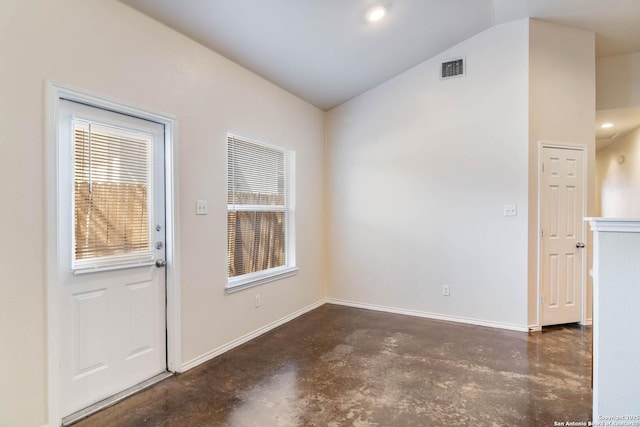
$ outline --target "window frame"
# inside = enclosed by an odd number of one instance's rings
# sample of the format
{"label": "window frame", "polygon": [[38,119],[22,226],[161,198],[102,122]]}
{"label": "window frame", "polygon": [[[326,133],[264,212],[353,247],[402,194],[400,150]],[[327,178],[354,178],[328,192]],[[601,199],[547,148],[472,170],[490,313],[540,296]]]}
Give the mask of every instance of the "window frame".
{"label": "window frame", "polygon": [[[227,248],[229,247],[228,216],[229,212],[284,212],[285,218],[285,225],[284,229],[285,237],[285,265],[266,269],[229,278],[227,267],[227,282],[225,288],[227,294],[295,275],[298,270],[296,262],[295,213],[295,152],[276,145],[271,144],[234,132],[226,132],[226,165],[227,177],[226,182],[227,196]],[[272,205],[239,205],[228,202],[229,174],[229,139],[235,139],[243,142],[283,153],[284,158],[285,182],[285,192],[286,196],[284,206]],[[227,264],[229,261],[229,250],[227,249]]]}

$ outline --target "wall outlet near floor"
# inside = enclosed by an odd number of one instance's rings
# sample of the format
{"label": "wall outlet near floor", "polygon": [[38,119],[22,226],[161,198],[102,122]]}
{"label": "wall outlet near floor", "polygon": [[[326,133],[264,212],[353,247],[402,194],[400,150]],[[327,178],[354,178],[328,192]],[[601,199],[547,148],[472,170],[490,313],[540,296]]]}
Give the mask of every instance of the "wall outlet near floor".
{"label": "wall outlet near floor", "polygon": [[255,296],[255,307],[257,308],[261,306],[261,298],[259,294]]}
{"label": "wall outlet near floor", "polygon": [[450,286],[448,285],[443,285],[442,288],[442,295],[445,296],[450,296]]}

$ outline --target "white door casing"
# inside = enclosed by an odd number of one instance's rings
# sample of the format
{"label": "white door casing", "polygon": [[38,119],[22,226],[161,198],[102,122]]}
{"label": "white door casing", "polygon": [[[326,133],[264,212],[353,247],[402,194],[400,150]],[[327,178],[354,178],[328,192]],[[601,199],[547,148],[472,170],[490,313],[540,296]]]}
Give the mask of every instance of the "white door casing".
{"label": "white door casing", "polygon": [[[59,122],[59,225],[58,292],[61,330],[60,341],[60,401],[61,415],[66,416],[139,383],[166,370],[165,268],[156,268],[154,260],[165,260],[164,179],[164,125],[60,99]],[[149,155],[139,155],[151,170],[140,175],[148,175],[149,182],[138,187],[153,187],[148,193],[147,214],[139,216],[151,223],[141,227],[146,234],[146,259],[113,260],[113,256],[96,255],[88,259],[106,259],[108,264],[84,268],[79,267],[80,261],[74,259],[74,246],[80,238],[74,234],[74,206],[79,202],[74,195],[74,139],[72,127],[79,124],[93,123],[96,128],[102,126],[103,132],[118,132],[143,138],[148,141]],[[96,207],[92,216],[93,227],[103,228],[116,235],[110,228],[114,218],[124,215],[132,209],[119,205],[115,214],[112,207],[106,208]],[[121,151],[114,150],[109,159],[117,173],[101,179],[129,179],[124,175],[133,173],[131,167],[127,168],[126,150],[136,150],[124,142]],[[100,176],[96,176],[93,192],[99,187]]]}
{"label": "white door casing", "polygon": [[583,220],[585,211],[584,178],[584,150],[561,147],[542,146],[541,155],[541,192],[540,209],[541,241],[540,286],[541,326],[578,322],[582,321],[584,282],[584,265],[586,258],[584,243],[584,225]]}

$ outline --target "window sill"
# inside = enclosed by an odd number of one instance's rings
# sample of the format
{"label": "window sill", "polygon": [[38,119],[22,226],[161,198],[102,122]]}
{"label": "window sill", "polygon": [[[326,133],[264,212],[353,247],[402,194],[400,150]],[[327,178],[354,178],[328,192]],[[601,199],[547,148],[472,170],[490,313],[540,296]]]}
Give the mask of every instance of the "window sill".
{"label": "window sill", "polygon": [[274,281],[284,278],[296,275],[298,270],[298,267],[280,267],[280,268],[249,274],[230,279],[228,281],[226,288],[226,293],[232,293]]}

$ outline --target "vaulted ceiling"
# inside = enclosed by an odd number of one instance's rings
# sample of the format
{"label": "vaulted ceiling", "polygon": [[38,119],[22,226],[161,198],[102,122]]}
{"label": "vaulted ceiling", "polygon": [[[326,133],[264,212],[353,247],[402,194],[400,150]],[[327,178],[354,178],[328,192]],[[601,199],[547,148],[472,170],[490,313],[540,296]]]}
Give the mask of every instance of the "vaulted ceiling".
{"label": "vaulted ceiling", "polygon": [[[596,56],[606,56],[640,51],[640,0],[239,0],[120,0],[205,45],[324,110],[332,108],[464,40],[494,25],[527,17],[536,18],[596,32]],[[386,6],[388,13],[382,21],[374,23],[366,22],[365,12],[377,3]]]}

